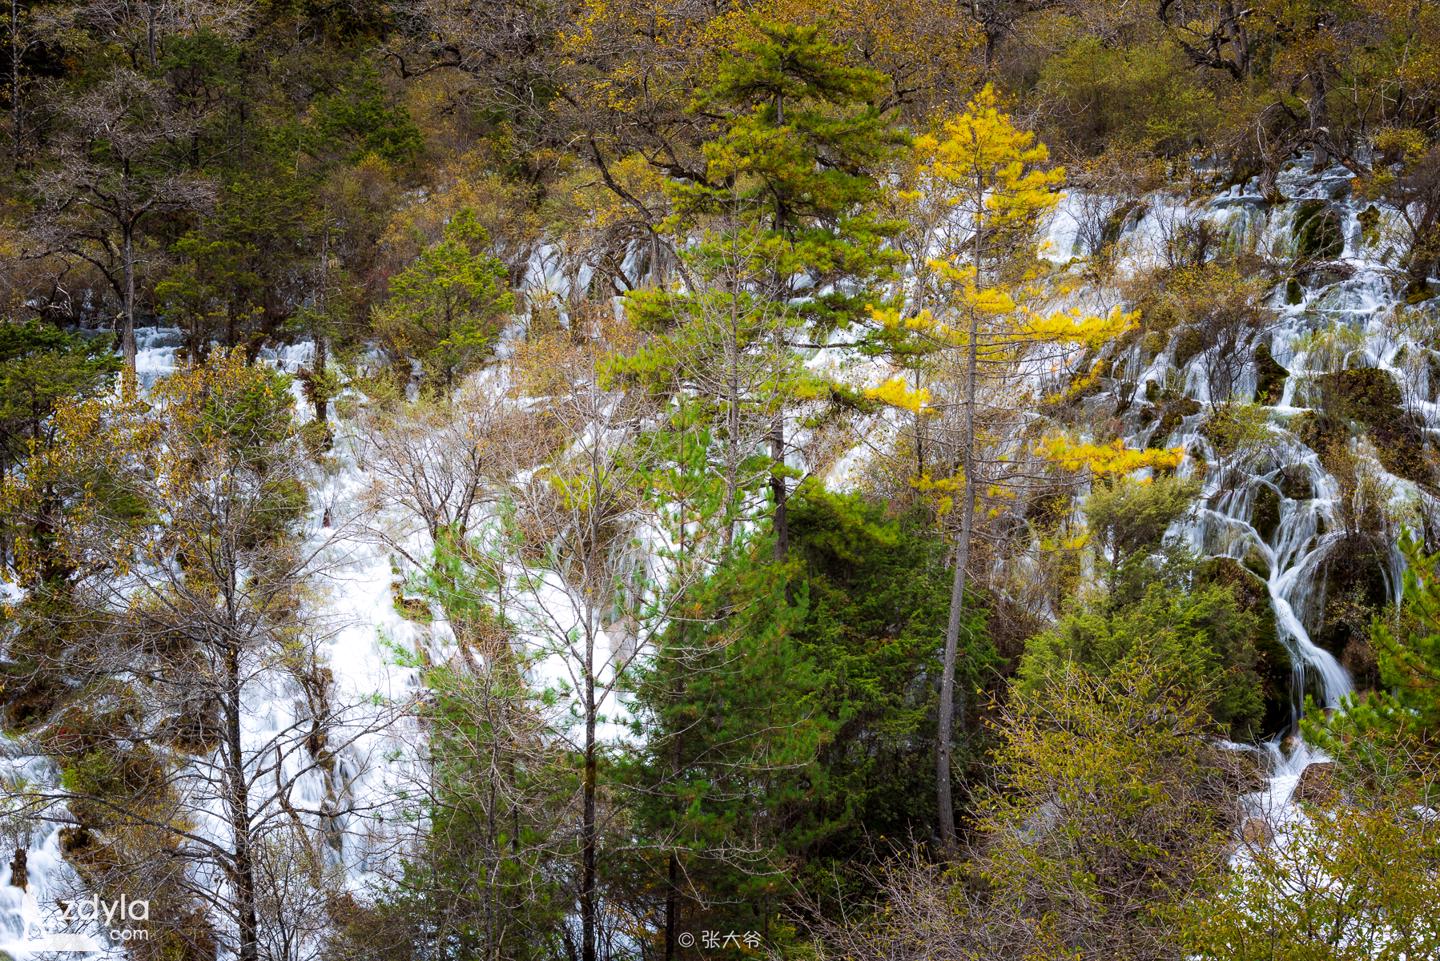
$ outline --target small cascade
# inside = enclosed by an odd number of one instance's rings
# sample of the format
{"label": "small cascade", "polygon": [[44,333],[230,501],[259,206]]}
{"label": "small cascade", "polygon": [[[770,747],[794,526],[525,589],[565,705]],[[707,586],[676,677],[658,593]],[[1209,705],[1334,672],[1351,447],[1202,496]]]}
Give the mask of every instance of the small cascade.
{"label": "small cascade", "polygon": [[[1294,735],[1307,697],[1326,709],[1339,707],[1354,685],[1335,653],[1313,640],[1324,621],[1327,568],[1347,558],[1347,540],[1355,535],[1356,493],[1343,494],[1340,482],[1302,438],[1321,401],[1321,379],[1337,370],[1374,369],[1396,384],[1401,413],[1434,434],[1440,412],[1436,396],[1440,351],[1395,322],[1400,299],[1386,261],[1384,214],[1351,197],[1349,172],[1339,168],[1313,173],[1304,157],[1286,166],[1277,184],[1286,201],[1272,205],[1261,197],[1256,183],[1237,185],[1207,202],[1186,203],[1165,195],[1145,199],[1144,212],[1121,232],[1122,269],[1140,271],[1163,262],[1164,245],[1179,220],[1207,223],[1231,250],[1251,250],[1273,263],[1294,263],[1294,276],[1274,291],[1266,305],[1267,321],[1238,345],[1228,376],[1216,378],[1219,346],[1211,345],[1177,366],[1171,341],[1147,365],[1136,347],[1114,364],[1120,410],[1126,411],[1129,444],[1183,446],[1188,453],[1181,471],[1202,481],[1193,513],[1175,524],[1169,535],[1201,556],[1230,559],[1263,583],[1273,611],[1278,639],[1292,660],[1291,722],[1264,746],[1274,778],[1265,798],[1284,805],[1306,765],[1323,758]],[[1440,502],[1420,485],[1391,473],[1381,456],[1362,441],[1351,441],[1349,453],[1386,503],[1370,506],[1389,518],[1384,537],[1393,542],[1402,525],[1440,517]],[[1232,401],[1263,404],[1270,443],[1222,456],[1205,436],[1203,424],[1217,405]],[[1157,435],[1153,400],[1167,390],[1188,404],[1165,437]],[[1390,549],[1380,572],[1392,600],[1399,589],[1400,558]],[[1261,397],[1262,360],[1270,366],[1271,395]],[[1306,224],[1323,217],[1324,233]],[[1436,313],[1430,304],[1413,309]]]}
{"label": "small cascade", "polygon": [[[360,893],[375,878],[390,839],[375,832],[375,823],[401,823],[396,805],[417,776],[419,733],[412,718],[395,716],[421,686],[418,669],[397,664],[394,648],[416,650],[431,643],[429,630],[396,610],[390,552],[365,533],[363,492],[371,481],[362,469],[353,426],[335,420],[331,470],[317,472],[305,532],[307,552],[315,556],[314,592],[318,676],[311,687],[288,671],[257,671],[247,688],[242,731],[250,771],[269,770],[257,796],[268,786],[286,789],[286,800],[254,815],[270,824],[301,823],[322,855],[325,885]],[[16,877],[10,847],[0,847],[0,958],[21,961],[62,956],[84,961],[117,961],[130,955],[102,925],[64,916],[62,906],[92,895],[62,851],[67,812],[56,806],[28,826],[16,842],[23,851],[23,878]],[[196,834],[225,843],[229,835],[209,760],[201,758],[175,774],[174,787],[188,800]],[[0,832],[6,829],[3,786],[35,788],[58,782],[59,771],[20,739],[0,740]],[[137,377],[143,391],[178,368],[181,332],[174,328],[138,328]],[[293,376],[314,360],[313,343],[263,348],[257,359]],[[297,379],[291,382],[299,421],[314,415]],[[223,891],[228,881],[198,869],[196,885]],[[317,699],[327,713],[323,727],[312,723]],[[0,584],[0,596],[14,601],[14,587]]]}

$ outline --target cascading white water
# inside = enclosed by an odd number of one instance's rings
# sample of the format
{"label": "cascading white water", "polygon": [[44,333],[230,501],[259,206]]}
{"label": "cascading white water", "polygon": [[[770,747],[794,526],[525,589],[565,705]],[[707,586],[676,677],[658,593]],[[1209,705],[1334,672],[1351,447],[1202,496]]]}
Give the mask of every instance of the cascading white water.
{"label": "cascading white water", "polygon": [[[260,672],[248,688],[242,735],[251,771],[283,754],[283,761],[270,778],[289,786],[289,802],[296,810],[322,812],[319,817],[305,815],[307,826],[327,842],[321,847],[334,883],[359,892],[373,875],[385,839],[374,837],[373,826],[402,793],[395,782],[411,777],[417,734],[412,720],[381,721],[391,705],[404,703],[419,685],[418,671],[396,663],[390,644],[410,649],[426,643],[429,630],[394,609],[389,552],[356,530],[337,538],[333,529],[359,512],[367,477],[358,469],[348,426],[334,422],[337,440],[330,470],[317,473],[306,530],[307,548],[316,553],[321,572],[312,585],[324,628],[319,654],[330,675],[329,695],[341,709],[326,731],[331,743],[340,745],[332,765],[315,767],[306,751],[294,749],[308,717],[307,701],[298,684],[285,672]],[[90,893],[62,853],[63,806],[24,830],[27,884],[24,890],[12,883],[11,851],[0,847],[0,958],[18,961],[52,957],[58,949],[75,959],[119,959],[127,956],[123,943],[114,942],[104,925],[64,918],[61,903],[73,903]],[[138,328],[137,374],[143,390],[176,370],[180,331],[172,328]],[[216,795],[204,776],[183,770],[176,774],[176,790],[190,793],[196,833],[223,841],[230,835]],[[48,785],[59,778],[54,765],[26,753],[23,741],[0,742],[0,776],[9,784]],[[261,350],[259,360],[293,375],[313,358],[313,344],[300,343]],[[298,419],[305,421],[312,411],[298,381],[291,381]],[[227,882],[217,875],[208,882],[219,888]]]}
{"label": "cascading white water", "polygon": [[[1314,400],[1313,382],[1321,373],[1301,349],[1308,335],[1334,327],[1349,348],[1340,367],[1376,367],[1396,380],[1406,413],[1435,433],[1438,413],[1429,357],[1440,359],[1434,344],[1421,343],[1393,322],[1399,299],[1394,275],[1387,262],[1385,226],[1395,218],[1351,197],[1350,174],[1339,167],[1313,174],[1303,158],[1286,166],[1277,183],[1286,200],[1273,205],[1261,197],[1253,181],[1204,202],[1192,203],[1165,196],[1146,198],[1145,213],[1121,232],[1122,269],[1141,270],[1163,262],[1164,242],[1179,217],[1202,219],[1235,246],[1247,245],[1278,262],[1297,259],[1295,233],[1303,204],[1313,213],[1320,205],[1340,222],[1344,249],[1331,262],[1274,291],[1267,310],[1272,321],[1239,345],[1244,369],[1227,384],[1213,382],[1216,345],[1202,350],[1177,368],[1171,343],[1146,365],[1138,347],[1116,364],[1116,377],[1131,380],[1131,445],[1183,445],[1188,453],[1181,472],[1203,475],[1203,487],[1192,515],[1176,523],[1169,535],[1203,556],[1232,558],[1264,584],[1274,615],[1278,638],[1292,658],[1292,721],[1264,747],[1273,761],[1269,799],[1284,804],[1305,766],[1320,758],[1292,734],[1307,696],[1326,709],[1339,706],[1352,689],[1352,681],[1334,653],[1313,642],[1312,633],[1324,617],[1325,567],[1347,536],[1340,484],[1292,428]],[[1285,373],[1280,397],[1268,409],[1269,450],[1219,457],[1200,429],[1213,405],[1231,400],[1255,401],[1260,379],[1257,351],[1263,344]],[[1389,497],[1389,515],[1436,516],[1440,502],[1410,481],[1393,475],[1358,441],[1349,451]],[[1157,436],[1146,392],[1168,389],[1194,404],[1168,436]],[[1382,573],[1393,597],[1399,581],[1399,558],[1391,550]],[[1272,504],[1273,529],[1257,530],[1255,510],[1261,496]],[[1362,217],[1378,218],[1379,229],[1366,230]],[[1401,522],[1397,518],[1386,535],[1393,541]]]}
{"label": "cascading white water", "polygon": [[[1325,566],[1345,538],[1340,484],[1290,427],[1313,403],[1310,381],[1316,371],[1303,349],[1306,334],[1336,322],[1353,332],[1350,364],[1383,370],[1400,384],[1405,409],[1433,432],[1440,430],[1440,366],[1418,361],[1437,352],[1386,321],[1397,303],[1379,241],[1368,239],[1360,221],[1363,205],[1348,198],[1348,173],[1333,171],[1310,175],[1301,162],[1286,168],[1278,183],[1290,201],[1271,207],[1251,185],[1235,187],[1203,204],[1157,194],[1122,230],[1123,261],[1134,270],[1160,263],[1177,218],[1205,217],[1234,243],[1250,241],[1284,256],[1301,200],[1322,200],[1341,217],[1345,246],[1334,271],[1319,271],[1299,284],[1299,300],[1277,291],[1270,306],[1274,321],[1241,345],[1244,367],[1220,393],[1251,400],[1261,381],[1255,352],[1263,343],[1287,375],[1278,401],[1267,409],[1274,442],[1261,456],[1219,458],[1201,431],[1207,405],[1221,401],[1206,365],[1214,356],[1205,350],[1177,366],[1172,343],[1150,358],[1137,342],[1113,367],[1131,423],[1128,440],[1137,445],[1184,444],[1190,455],[1181,470],[1205,474],[1194,514],[1176,525],[1171,535],[1205,556],[1233,558],[1263,583],[1273,609],[1279,639],[1292,657],[1292,722],[1308,693],[1320,706],[1336,707],[1352,686],[1336,656],[1311,639],[1323,613]],[[423,629],[394,610],[389,553],[372,541],[360,539],[332,545],[335,562],[320,594],[339,627],[326,650],[338,696],[403,699],[418,682],[413,670],[396,666],[384,641],[424,645]],[[410,728],[363,736],[339,759],[333,774],[310,772],[296,778],[295,797],[304,807],[331,808],[340,823],[331,866],[355,889],[372,874],[372,851],[343,810],[382,802],[394,777],[416,756],[417,732]],[[80,882],[61,856],[57,825],[37,825],[27,839],[29,891],[11,886],[8,856],[0,859],[0,950],[22,961],[34,956],[31,930],[52,924],[55,901],[81,892]],[[297,719],[304,705],[291,684],[257,686],[246,735],[255,744]],[[1284,804],[1314,753],[1299,740],[1284,741],[1288,728],[1263,747],[1273,760],[1268,802]],[[353,504],[364,477],[340,438],[339,469],[320,484],[310,533],[313,543],[325,537],[320,513],[324,506]],[[590,281],[587,270],[564,270],[565,258],[553,247],[537,249],[529,268],[530,283],[561,302]],[[145,387],[174,369],[179,330],[154,328],[138,331],[140,381]],[[1174,389],[1200,407],[1161,437],[1146,393],[1149,387]],[[1359,449],[1354,452],[1391,491],[1393,499],[1434,511],[1433,499]],[[1051,228],[1051,246],[1060,260],[1078,253],[1079,234],[1063,207]],[[42,783],[56,774],[40,761],[0,755],[0,772]],[[307,344],[266,352],[265,360],[292,372],[311,357]],[[1277,521],[1258,530],[1255,512],[1262,497],[1275,501]],[[1386,582],[1399,584],[1393,554]],[[121,956],[118,951],[93,952],[90,957]],[[835,472],[849,474],[854,457]]]}

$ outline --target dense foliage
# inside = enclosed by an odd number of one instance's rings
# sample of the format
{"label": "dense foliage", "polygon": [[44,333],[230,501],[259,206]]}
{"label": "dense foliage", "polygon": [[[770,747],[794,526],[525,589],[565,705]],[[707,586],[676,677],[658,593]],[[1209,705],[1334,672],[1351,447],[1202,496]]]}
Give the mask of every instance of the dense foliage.
{"label": "dense foliage", "polygon": [[[754,956],[866,959],[1332,959],[1433,956],[1440,686],[1440,400],[1440,5],[1414,0],[832,0],[144,0],[11,0],[0,63],[0,827],[10,886],[58,904],[64,878],[103,898],[148,894],[152,910],[129,954],[145,961],[594,961]],[[35,921],[4,895],[0,934]]]}

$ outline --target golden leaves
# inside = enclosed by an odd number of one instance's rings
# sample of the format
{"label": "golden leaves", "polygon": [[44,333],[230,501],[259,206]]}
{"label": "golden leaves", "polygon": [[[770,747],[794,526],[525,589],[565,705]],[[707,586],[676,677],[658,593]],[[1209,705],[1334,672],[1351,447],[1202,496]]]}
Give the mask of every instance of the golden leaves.
{"label": "golden leaves", "polygon": [[1184,455],[1184,448],[1129,448],[1119,438],[1109,444],[1096,444],[1073,441],[1063,435],[1055,434],[1040,441],[1036,448],[1036,453],[1065,470],[1075,472],[1084,471],[1103,476],[1120,476],[1144,469],[1171,470],[1178,466]]}
{"label": "golden leaves", "polygon": [[916,414],[933,413],[933,409],[929,407],[931,396],[927,388],[912,388],[907,384],[903,375],[894,375],[878,386],[866,389],[864,393],[867,398],[879,401],[884,404]]}

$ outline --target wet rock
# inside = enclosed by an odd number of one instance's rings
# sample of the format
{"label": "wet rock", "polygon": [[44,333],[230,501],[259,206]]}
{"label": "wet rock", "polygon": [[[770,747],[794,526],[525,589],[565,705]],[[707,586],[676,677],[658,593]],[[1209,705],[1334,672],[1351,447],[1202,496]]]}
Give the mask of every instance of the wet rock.
{"label": "wet rock", "polygon": [[12,860],[10,864],[11,874],[10,885],[25,890],[28,886],[28,850],[22,846],[17,846]]}
{"label": "wet rock", "polygon": [[1361,230],[1361,242],[1367,246],[1373,246],[1379,243],[1381,237],[1380,232],[1380,212],[1375,205],[1371,204],[1361,211],[1357,217]]}
{"label": "wet rock", "polygon": [[1369,689],[1378,687],[1381,681],[1378,660],[1368,632],[1353,632],[1344,646],[1340,661],[1358,688]]}
{"label": "wet rock", "polygon": [[1424,432],[1402,406],[1402,391],[1394,377],[1386,370],[1366,367],[1348,369],[1324,375],[1320,380],[1322,393],[1334,415],[1361,427],[1370,435],[1381,463],[1389,472],[1421,484],[1434,483],[1431,468],[1426,456]]}
{"label": "wet rock", "polygon": [[1100,239],[1101,247],[1112,246],[1116,244],[1127,227],[1141,220],[1148,211],[1149,205],[1139,200],[1129,200],[1119,205],[1106,219],[1102,226]]}
{"label": "wet rock", "polygon": [[1252,546],[1246,552],[1241,562],[1242,566],[1263,580],[1267,580],[1270,573],[1269,562],[1261,551],[1257,548]]}
{"label": "wet rock", "polygon": [[1163,443],[1180,424],[1184,418],[1194,415],[1202,409],[1200,404],[1192,398],[1173,395],[1162,400],[1163,410],[1154,437],[1154,442]]}
{"label": "wet rock", "polygon": [[1287,499],[1297,501],[1303,501],[1313,499],[1315,495],[1313,486],[1309,472],[1301,466],[1291,464],[1282,469],[1277,480],[1277,485],[1282,495]]}
{"label": "wet rock", "polygon": [[1303,301],[1303,288],[1298,278],[1292,276],[1287,280],[1285,290],[1285,304],[1292,306],[1300,305]]}
{"label": "wet rock", "polygon": [[1334,763],[1329,761],[1316,761],[1307,766],[1302,773],[1292,796],[1293,800],[1306,803],[1317,804],[1327,803],[1335,798],[1337,790],[1334,780]]}
{"label": "wet rock", "polygon": [[1334,287],[1354,278],[1356,271],[1352,265],[1344,261],[1321,261],[1301,265],[1297,269],[1296,276],[1307,289],[1318,290]]}
{"label": "wet rock", "polygon": [[1341,256],[1344,251],[1343,222],[1339,213],[1332,205],[1323,200],[1304,200],[1299,207],[1293,229],[1293,237],[1298,256],[1304,259],[1332,260]]}
{"label": "wet rock", "polygon": [[1250,817],[1242,824],[1241,835],[1242,841],[1249,846],[1260,847],[1268,845],[1274,839],[1274,832],[1268,820],[1262,817]]}
{"label": "wet rock", "polygon": [[1278,403],[1283,396],[1286,379],[1289,375],[1289,371],[1275,360],[1268,344],[1263,342],[1255,349],[1255,361],[1258,369],[1257,380],[1256,402],[1266,406],[1272,406]]}
{"label": "wet rock", "polygon": [[1281,510],[1280,495],[1276,489],[1266,484],[1260,484],[1257,489],[1251,515],[1251,524],[1267,543],[1271,543],[1280,521]]}

